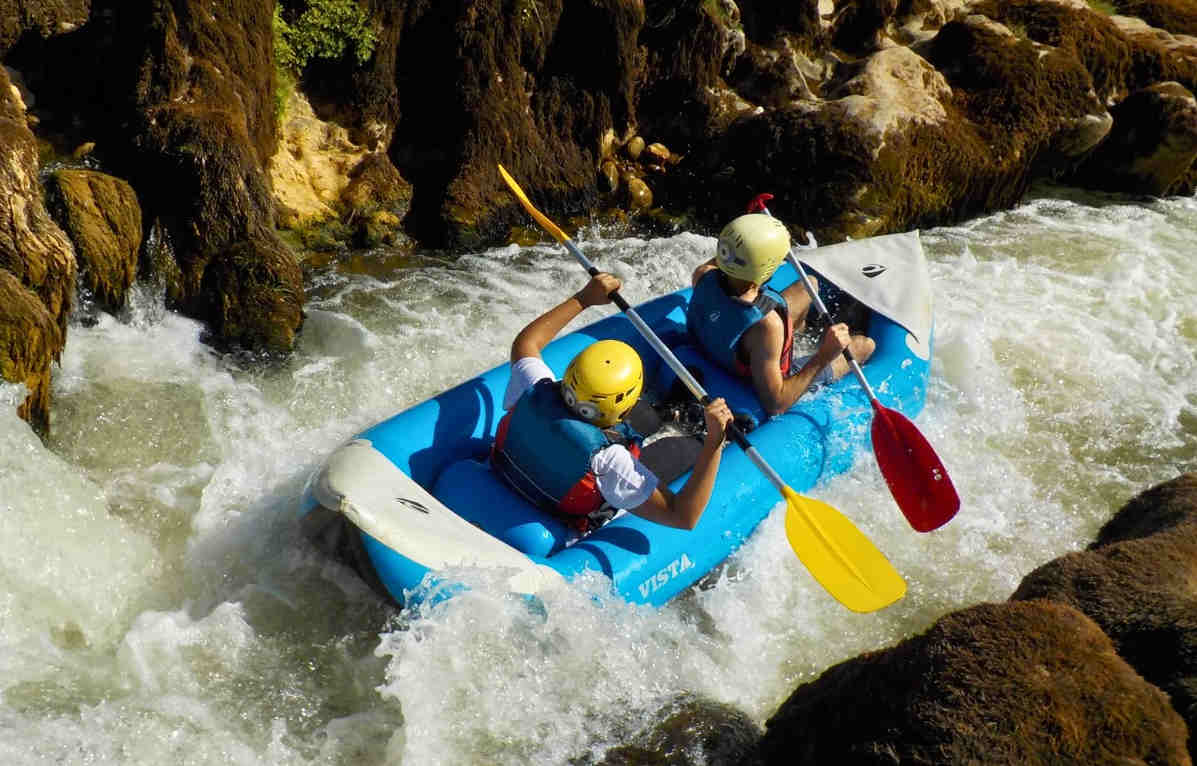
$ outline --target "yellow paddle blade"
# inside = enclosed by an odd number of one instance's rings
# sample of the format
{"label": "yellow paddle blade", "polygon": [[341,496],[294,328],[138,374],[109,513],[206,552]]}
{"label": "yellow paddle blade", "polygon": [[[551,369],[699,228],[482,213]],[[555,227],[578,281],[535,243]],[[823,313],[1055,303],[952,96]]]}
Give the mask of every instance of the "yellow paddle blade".
{"label": "yellow paddle blade", "polygon": [[514,178],[499,163],[498,168],[500,174],[505,182],[526,210],[540,225],[560,242],[565,243],[570,239],[557,225],[543,214],[532,204]]}
{"label": "yellow paddle blade", "polygon": [[849,519],[830,505],[798,494],[788,486],[782,491],[788,505],[785,522],[786,535],[794,551],[816,580],[849,610],[862,613],[875,611],[894,603],[905,595],[906,583],[894,567]]}

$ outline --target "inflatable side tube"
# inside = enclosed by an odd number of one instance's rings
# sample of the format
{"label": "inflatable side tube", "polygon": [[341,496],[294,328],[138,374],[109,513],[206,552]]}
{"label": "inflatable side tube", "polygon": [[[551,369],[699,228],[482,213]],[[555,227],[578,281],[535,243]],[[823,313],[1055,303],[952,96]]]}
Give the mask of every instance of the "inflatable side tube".
{"label": "inflatable side tube", "polygon": [[369,538],[364,541],[378,575],[389,591],[402,603],[404,592],[416,588],[428,572],[456,566],[494,567],[516,570],[508,582],[514,593],[533,594],[565,582],[555,570],[537,562],[458,516],[402,471],[365,439],[354,439],[335,451],[316,476],[310,491],[322,506],[341,513]]}

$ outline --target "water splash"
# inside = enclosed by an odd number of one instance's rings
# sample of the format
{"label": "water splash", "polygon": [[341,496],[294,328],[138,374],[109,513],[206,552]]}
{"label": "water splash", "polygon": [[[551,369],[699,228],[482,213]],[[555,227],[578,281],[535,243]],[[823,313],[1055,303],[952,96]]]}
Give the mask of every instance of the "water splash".
{"label": "water splash", "polygon": [[[394,614],[346,569],[321,557],[296,534],[294,508],[308,474],[333,446],[384,417],[506,359],[510,339],[526,322],[585,282],[574,261],[555,245],[499,248],[449,261],[429,257],[404,270],[329,267],[312,275],[306,328],[292,357],[269,368],[249,368],[202,345],[200,325],[164,311],[160,291],[139,288],[130,311],[73,329],[55,381],[54,439],[44,446],[12,412],[24,389],[0,385],[0,736],[0,761],[21,765],[47,762],[299,764],[588,762],[648,727],[682,694],[703,694],[764,720],[797,684],[839,660],[898,641],[959,606],[1007,598],[1028,570],[1087,543],[1109,514],[1138,491],[1197,466],[1197,263],[1192,259],[1197,200],[1169,199],[1142,204],[1054,190],[1011,211],[922,234],[936,290],[936,346],[927,406],[916,422],[948,466],[964,503],[954,522],[927,536],[910,531],[867,452],[853,470],[810,493],[848,514],[909,580],[907,598],[877,615],[854,615],[837,606],[792,556],[778,507],[743,548],[703,585],[660,610],[612,601],[597,579],[552,595],[536,610],[477,572],[469,594],[413,614]],[[578,239],[590,258],[626,281],[622,292],[633,303],[685,285],[694,266],[710,257],[713,239],[686,234],[658,240],[605,239],[586,232]],[[614,309],[589,310],[574,327]]]}

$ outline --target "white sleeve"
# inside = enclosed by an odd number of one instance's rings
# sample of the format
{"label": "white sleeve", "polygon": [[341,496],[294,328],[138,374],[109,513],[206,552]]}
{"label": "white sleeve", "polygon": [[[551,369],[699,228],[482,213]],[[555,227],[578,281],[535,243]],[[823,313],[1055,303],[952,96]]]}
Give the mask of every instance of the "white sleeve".
{"label": "white sleeve", "polygon": [[596,478],[597,485],[606,502],[616,509],[634,509],[648,500],[658,485],[658,478],[622,445],[611,445],[597,452],[591,460],[591,468]]}
{"label": "white sleeve", "polygon": [[505,410],[510,410],[524,393],[543,378],[555,379],[553,372],[541,358],[537,356],[521,357],[510,366],[511,375],[504,395],[503,406]]}

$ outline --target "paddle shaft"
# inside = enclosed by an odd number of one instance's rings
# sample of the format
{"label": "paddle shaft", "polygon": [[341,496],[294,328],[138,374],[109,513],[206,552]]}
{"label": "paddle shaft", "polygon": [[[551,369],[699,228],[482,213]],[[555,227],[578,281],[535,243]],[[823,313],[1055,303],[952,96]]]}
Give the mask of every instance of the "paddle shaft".
{"label": "paddle shaft", "polygon": [[[808,294],[822,317],[830,323],[831,319],[830,313],[818,293],[809,282],[807,273],[792,249],[786,255],[787,260],[794,266]],[[879,401],[859,365],[847,347],[841,352],[872,403],[875,407],[879,405]],[[761,208],[766,215],[773,216],[763,204]]]}
{"label": "paddle shaft", "polygon": [[[827,504],[800,496],[785,483],[748,441],[742,430],[730,423],[727,431],[761,472],[775,487],[786,501],[786,535],[795,553],[819,583],[841,603],[857,612],[871,612],[889,605],[906,594],[906,583],[881,552],[842,514]],[[697,399],[705,404],[712,400],[695,378],[619,294],[614,290],[610,295],[612,300],[687,386]],[[530,215],[574,256],[592,277],[599,273],[598,269],[585,257],[566,234],[532,204],[512,177],[499,165],[500,175]]]}
{"label": "paddle shaft", "polygon": [[[914,528],[922,532],[931,531],[946,523],[957,513],[960,504],[959,497],[938,455],[913,423],[899,413],[882,406],[849,349],[845,348],[843,354],[868,397],[875,413],[871,434],[878,465],[900,509]],[[786,256],[797,271],[812,301],[822,316],[831,322],[829,311],[809,281],[804,267],[791,249]],[[766,215],[772,215],[764,203],[771,195],[761,194],[750,205],[750,209],[758,208]],[[817,247],[808,231],[812,243],[805,248]]]}
{"label": "paddle shaft", "polygon": [[[615,290],[610,295],[611,299],[628,318],[644,338],[660,355],[695,397],[705,405],[712,399],[698,381],[639,315],[633,307]],[[784,493],[786,485],[783,479],[765,460],[753,446],[740,428],[733,423],[729,423],[726,430],[732,438],[744,451],[752,461],[778,490]],[[569,237],[559,240],[592,277],[600,273],[596,266],[580,251]]]}

